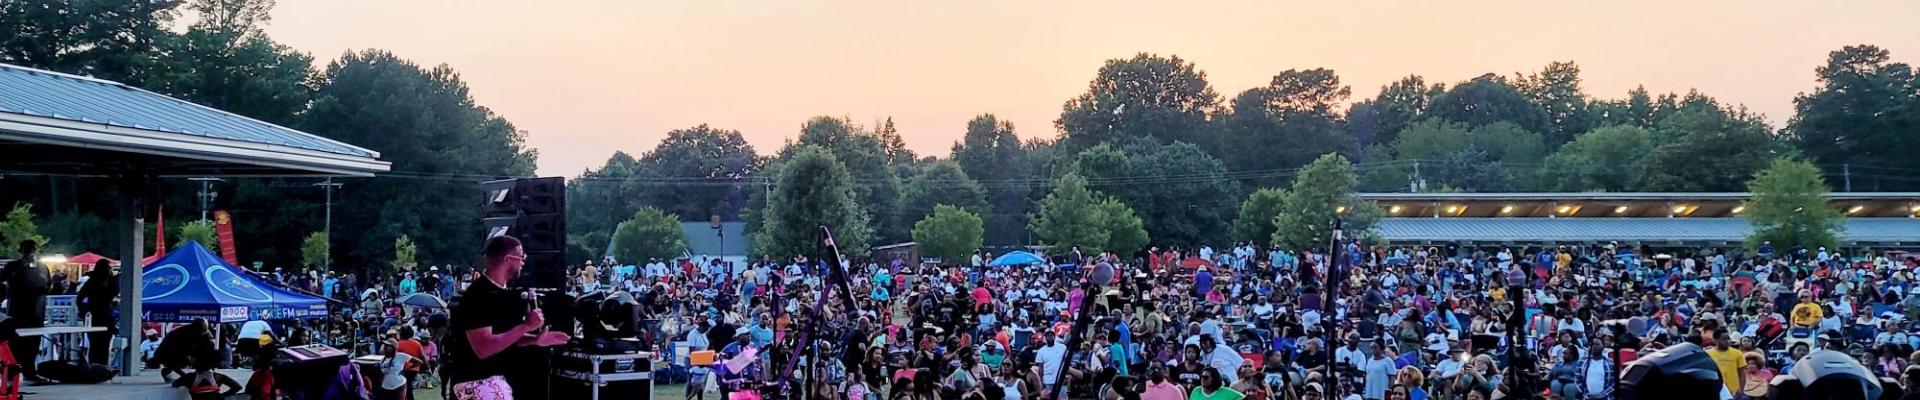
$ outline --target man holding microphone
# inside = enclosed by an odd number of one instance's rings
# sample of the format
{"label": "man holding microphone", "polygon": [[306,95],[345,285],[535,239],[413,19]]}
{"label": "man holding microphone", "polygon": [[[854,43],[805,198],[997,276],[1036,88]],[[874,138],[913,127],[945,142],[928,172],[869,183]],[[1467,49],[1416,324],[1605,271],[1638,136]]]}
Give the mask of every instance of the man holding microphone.
{"label": "man holding microphone", "polygon": [[[509,348],[526,346],[547,347],[566,343],[570,339],[568,333],[544,331],[544,318],[541,312],[518,293],[507,289],[505,284],[520,274],[526,257],[519,240],[505,235],[489,238],[483,251],[486,267],[481,276],[461,293],[458,303],[451,312],[452,333],[448,341],[445,371],[455,398],[461,400],[510,400],[514,398],[511,387],[503,377],[509,368],[499,356]],[[525,310],[521,314],[510,310]]]}

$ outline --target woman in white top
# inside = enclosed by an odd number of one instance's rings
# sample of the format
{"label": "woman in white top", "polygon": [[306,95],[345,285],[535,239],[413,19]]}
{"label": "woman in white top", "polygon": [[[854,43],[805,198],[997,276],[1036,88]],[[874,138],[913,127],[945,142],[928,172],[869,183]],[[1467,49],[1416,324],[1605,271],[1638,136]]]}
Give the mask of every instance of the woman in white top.
{"label": "woman in white top", "polygon": [[383,358],[378,365],[383,378],[380,383],[380,389],[376,395],[376,399],[391,400],[406,400],[407,380],[404,375],[406,365],[412,358],[408,354],[396,352],[395,342],[389,341],[383,345]]}

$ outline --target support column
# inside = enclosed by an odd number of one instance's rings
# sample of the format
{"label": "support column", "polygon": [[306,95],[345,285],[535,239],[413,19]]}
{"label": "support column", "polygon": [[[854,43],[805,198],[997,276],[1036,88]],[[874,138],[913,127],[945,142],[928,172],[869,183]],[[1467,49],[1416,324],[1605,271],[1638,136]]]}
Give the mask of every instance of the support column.
{"label": "support column", "polygon": [[118,308],[119,318],[117,326],[121,337],[126,338],[128,345],[122,351],[118,368],[121,376],[132,376],[141,364],[139,346],[141,340],[142,312],[140,304],[142,286],[141,281],[143,252],[143,198],[146,194],[145,178],[130,177],[119,180],[120,194],[116,201],[120,216],[119,243],[119,256],[122,263],[118,279],[121,290]]}

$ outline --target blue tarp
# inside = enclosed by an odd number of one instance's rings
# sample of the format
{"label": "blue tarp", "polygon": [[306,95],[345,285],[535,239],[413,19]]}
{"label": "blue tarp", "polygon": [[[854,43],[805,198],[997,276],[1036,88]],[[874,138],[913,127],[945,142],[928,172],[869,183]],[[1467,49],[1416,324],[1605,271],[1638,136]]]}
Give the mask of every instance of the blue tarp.
{"label": "blue tarp", "polygon": [[184,323],[200,317],[213,322],[238,322],[256,320],[300,318],[326,315],[326,300],[276,287],[255,277],[238,267],[232,266],[198,243],[188,242],[175,251],[144,267],[142,278],[142,308],[145,321]]}

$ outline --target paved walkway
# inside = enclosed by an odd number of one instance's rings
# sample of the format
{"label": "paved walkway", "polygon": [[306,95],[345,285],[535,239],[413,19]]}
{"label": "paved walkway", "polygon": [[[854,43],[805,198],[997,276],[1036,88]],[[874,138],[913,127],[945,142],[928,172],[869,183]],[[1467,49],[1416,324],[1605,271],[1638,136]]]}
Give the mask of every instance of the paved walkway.
{"label": "paved walkway", "polygon": [[[76,399],[119,400],[184,400],[188,398],[183,390],[162,382],[157,370],[143,370],[132,376],[117,377],[110,382],[98,384],[60,384],[41,386],[28,386],[25,391],[33,394],[24,397],[28,399]],[[231,369],[219,371],[233,378],[244,386],[250,375],[250,370]],[[244,395],[237,395],[233,398],[245,398]]]}

